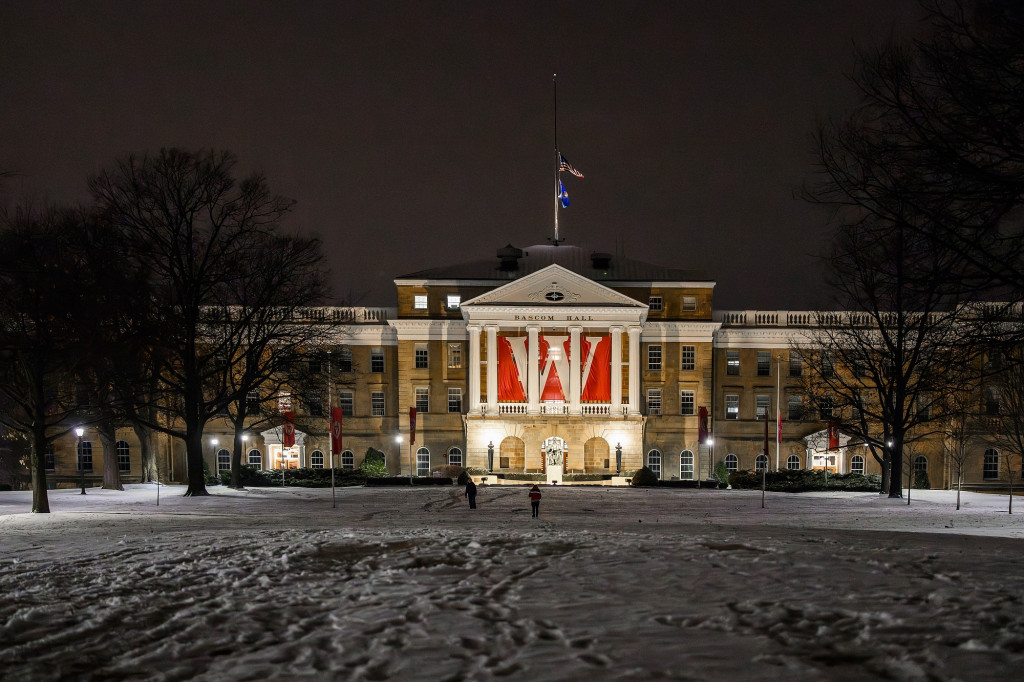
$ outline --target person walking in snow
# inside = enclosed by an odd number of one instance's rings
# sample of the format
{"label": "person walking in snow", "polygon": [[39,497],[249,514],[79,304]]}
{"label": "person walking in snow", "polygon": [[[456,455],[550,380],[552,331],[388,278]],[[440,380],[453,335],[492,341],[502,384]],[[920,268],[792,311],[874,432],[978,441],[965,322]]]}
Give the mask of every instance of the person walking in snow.
{"label": "person walking in snow", "polygon": [[477,487],[470,477],[466,485],[464,496],[468,498],[469,502],[469,509],[476,509],[476,505]]}
{"label": "person walking in snow", "polygon": [[539,506],[542,495],[538,486],[534,484],[529,493],[529,497],[531,502],[532,512],[532,518],[539,518]]}

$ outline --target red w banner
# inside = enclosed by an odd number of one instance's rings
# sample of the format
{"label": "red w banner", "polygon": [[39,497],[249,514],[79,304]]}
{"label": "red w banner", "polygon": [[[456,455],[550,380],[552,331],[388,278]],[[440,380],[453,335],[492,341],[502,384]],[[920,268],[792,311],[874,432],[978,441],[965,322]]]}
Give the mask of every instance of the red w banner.
{"label": "red w banner", "polygon": [[339,407],[333,407],[331,411],[331,450],[333,456],[342,452],[342,430],[343,408]]}
{"label": "red w banner", "polygon": [[295,414],[291,411],[284,412],[283,438],[282,441],[284,447],[293,447],[295,444]]}
{"label": "red w banner", "polygon": [[837,449],[839,448],[839,435],[838,424],[835,419],[830,419],[828,423],[828,450]]}
{"label": "red w banner", "polygon": [[415,407],[410,407],[409,410],[410,434],[410,445],[415,444],[416,434],[416,419],[417,411]]}
{"label": "red w banner", "polygon": [[583,374],[583,388],[581,396],[581,400],[585,402],[608,402],[610,398],[611,375],[610,350],[611,342],[609,337],[588,337],[596,342],[592,343],[586,337],[582,341],[581,348],[583,360],[582,370]]}
{"label": "red w banner", "polygon": [[555,400],[555,401],[568,399],[563,387],[558,368],[559,364],[565,369],[566,378],[568,378],[568,370],[569,342],[567,337],[551,337],[554,343],[550,343],[546,337],[541,336],[539,340],[539,353],[541,392],[541,401]]}
{"label": "red w banner", "polygon": [[707,444],[709,436],[708,407],[698,407],[699,444]]}
{"label": "red w banner", "polygon": [[[505,337],[498,337],[498,396],[500,401],[515,402],[526,402],[526,397],[523,388],[523,383],[510,340]],[[515,340],[521,349],[521,353],[525,356],[525,346],[520,338]]]}

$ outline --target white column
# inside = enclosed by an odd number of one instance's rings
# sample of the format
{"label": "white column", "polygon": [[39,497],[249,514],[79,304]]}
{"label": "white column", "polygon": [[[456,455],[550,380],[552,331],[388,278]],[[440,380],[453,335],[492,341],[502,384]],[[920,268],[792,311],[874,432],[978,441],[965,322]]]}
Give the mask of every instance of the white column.
{"label": "white column", "polygon": [[497,325],[489,325],[486,327],[487,337],[487,407],[487,412],[492,415],[498,415],[498,392],[497,341]]}
{"label": "white column", "polygon": [[580,341],[582,328],[579,326],[573,326],[569,328],[570,334],[570,373],[569,390],[570,414],[577,415],[581,414],[581,382],[582,374],[581,351],[581,345]]}
{"label": "white column", "polygon": [[479,413],[480,403],[480,327],[477,325],[468,325],[467,329],[469,333],[469,362],[470,366],[469,383],[468,389],[469,393],[469,413]]}
{"label": "white column", "polygon": [[527,387],[528,391],[528,414],[539,414],[540,410],[539,367],[539,327],[536,325],[531,325],[527,327],[528,335],[528,383]]}
{"label": "white column", "polygon": [[639,414],[639,403],[640,381],[641,364],[640,359],[640,339],[642,328],[638,326],[633,326],[628,328],[629,341],[629,355],[628,359],[629,365],[628,411],[631,416],[635,416]]}
{"label": "white column", "polygon": [[611,334],[611,406],[610,415],[614,417],[621,416],[622,388],[621,339],[621,335],[623,328],[620,326],[613,326],[610,328]]}

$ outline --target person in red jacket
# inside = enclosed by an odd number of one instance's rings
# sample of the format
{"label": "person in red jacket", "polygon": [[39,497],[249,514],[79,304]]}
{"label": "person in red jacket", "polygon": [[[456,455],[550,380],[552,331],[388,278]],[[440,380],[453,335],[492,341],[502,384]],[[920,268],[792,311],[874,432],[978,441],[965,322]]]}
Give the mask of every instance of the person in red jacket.
{"label": "person in red jacket", "polygon": [[529,493],[532,509],[532,517],[535,518],[539,517],[539,506],[542,495],[538,486],[534,484]]}

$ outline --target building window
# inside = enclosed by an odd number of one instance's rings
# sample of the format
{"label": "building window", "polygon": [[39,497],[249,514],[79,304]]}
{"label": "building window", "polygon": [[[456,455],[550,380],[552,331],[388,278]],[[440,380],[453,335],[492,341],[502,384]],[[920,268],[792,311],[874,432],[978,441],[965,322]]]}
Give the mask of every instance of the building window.
{"label": "building window", "polygon": [[246,400],[247,402],[247,409],[250,411],[254,411],[258,409],[260,404],[260,395],[257,389],[248,391]]}
{"label": "building window", "polygon": [[310,468],[324,468],[324,453],[320,450],[314,450],[311,455],[310,462]]}
{"label": "building window", "polygon": [[55,453],[53,443],[46,445],[43,456],[44,465],[44,469],[49,472],[55,471]]}
{"label": "building window", "polygon": [[383,373],[385,370],[384,353],[383,349],[377,348],[371,350],[371,373]]}
{"label": "building window", "polygon": [[654,371],[662,369],[662,345],[652,344],[648,346],[648,370]]}
{"label": "building window", "polygon": [[739,395],[725,395],[726,419],[729,420],[738,420],[739,416]]}
{"label": "building window", "polygon": [[324,416],[324,409],[322,395],[319,391],[310,391],[307,395],[307,403],[308,415],[316,417],[320,417]]}
{"label": "building window", "polygon": [[725,459],[726,469],[730,472],[736,472],[738,469],[738,457],[734,454],[728,454]]}
{"label": "building window", "polygon": [[851,459],[851,473],[864,474],[865,468],[865,461],[863,457],[859,455],[854,455]]}
{"label": "building window", "polygon": [[421,310],[426,310],[428,306],[427,301],[427,295],[423,294],[414,295],[414,309]]}
{"label": "building window", "polygon": [[417,476],[426,476],[429,474],[430,464],[430,458],[429,449],[422,447],[417,450],[416,456]]}
{"label": "building window", "polygon": [[454,310],[459,308],[461,303],[461,295],[449,294],[447,297],[447,308],[450,310]]}
{"label": "building window", "polygon": [[997,416],[1001,414],[1000,395],[998,390],[992,387],[987,389],[985,396],[985,414],[989,416]]}
{"label": "building window", "polygon": [[462,413],[462,388],[448,388],[448,413]]}
{"label": "building window", "polygon": [[680,414],[684,416],[689,416],[695,414],[694,406],[695,404],[695,395],[693,390],[680,390]]}
{"label": "building window", "polygon": [[371,416],[385,416],[385,394],[381,391],[371,392]]}
{"label": "building window", "polygon": [[985,451],[985,462],[984,467],[982,470],[982,478],[999,478],[999,453],[990,448]]}
{"label": "building window", "polygon": [[928,420],[931,416],[931,408],[933,399],[929,393],[922,392],[917,397],[916,401],[918,418],[922,420]]}
{"label": "building window", "polygon": [[818,400],[819,412],[819,416],[821,420],[827,420],[833,418],[834,406],[832,398],[828,396],[823,396]]}
{"label": "building window", "polygon": [[661,451],[653,449],[648,452],[648,468],[659,478],[661,478]]}
{"label": "building window", "polygon": [[696,297],[688,296],[683,296],[681,300],[681,308],[683,312],[695,312],[697,308],[696,305]]}
{"label": "building window", "polygon": [[248,462],[249,466],[253,467],[257,470],[262,470],[262,457],[261,452],[257,449],[251,449],[248,453]]}
{"label": "building window", "polygon": [[683,345],[681,348],[681,356],[680,369],[683,371],[691,371],[695,369],[695,346],[691,345]]}
{"label": "building window", "polygon": [[291,393],[280,393],[277,398],[278,410],[280,413],[291,411],[292,408]]}
{"label": "building window", "polygon": [[[790,470],[795,470],[800,469],[801,465],[799,456],[795,455],[790,455],[787,459],[786,467]],[[861,460],[861,465],[863,469],[863,460]],[[853,459],[857,459],[856,455]]]}
{"label": "building window", "polygon": [[429,387],[415,387],[415,407],[418,413],[429,413]]}
{"label": "building window", "polygon": [[792,395],[788,397],[787,409],[787,419],[794,421],[798,421],[802,419],[803,406],[802,401],[802,397],[797,395]]}
{"label": "building window", "polygon": [[447,347],[447,363],[448,369],[460,369],[462,366],[462,347],[460,343],[449,343]]}
{"label": "building window", "polygon": [[652,389],[647,389],[647,411],[649,415],[661,415],[661,389]]}
{"label": "building window", "polygon": [[914,473],[921,472],[927,472],[928,468],[928,462],[927,458],[919,454],[914,460],[913,467]]}
{"label": "building window", "polygon": [[738,376],[740,373],[740,365],[739,350],[726,350],[727,375],[734,376]]}
{"label": "building window", "polygon": [[77,469],[80,471],[93,471],[92,450],[92,445],[90,441],[80,441],[77,450]]}
{"label": "building window", "polygon": [[663,310],[663,300],[661,296],[650,296],[648,306],[649,304],[649,310],[654,311],[659,311]]}
{"label": "building window", "polygon": [[338,392],[338,406],[341,410],[343,416],[350,417],[354,415],[354,407],[353,392],[348,390],[343,390]]}
{"label": "building window", "polygon": [[798,377],[802,376],[802,359],[798,352],[791,351],[789,355],[789,376],[794,377]]}
{"label": "building window", "polygon": [[428,369],[428,348],[426,344],[417,344],[415,348],[415,369]]}
{"label": "building window", "polygon": [[770,395],[756,395],[756,420],[763,420],[767,419],[770,412]]}
{"label": "building window", "polygon": [[341,464],[342,468],[347,469],[354,469],[354,453],[350,450],[344,450],[341,454]]}
{"label": "building window", "polygon": [[757,353],[757,376],[771,376],[771,356],[770,351],[763,351],[759,350]]}
{"label": "building window", "polygon": [[448,458],[448,462],[450,466],[454,466],[463,467],[463,455],[461,449],[457,447],[453,447],[449,449]]}
{"label": "building window", "polygon": [[118,464],[118,468],[120,472],[129,472],[131,469],[130,450],[129,445],[125,440],[120,440],[116,442],[116,448]]}
{"label": "building window", "polygon": [[832,378],[835,374],[834,359],[830,353],[827,352],[822,355],[821,362],[821,376],[825,378]]}
{"label": "building window", "polygon": [[680,480],[692,480],[694,475],[694,456],[692,451],[688,450],[685,450],[680,453]]}
{"label": "building window", "polygon": [[226,449],[222,448],[217,451],[216,459],[217,457],[217,465],[218,473],[225,471],[230,471],[231,467],[231,453]]}
{"label": "building window", "polygon": [[768,457],[763,453],[758,455],[755,459],[755,471],[763,471],[767,469],[768,463]]}
{"label": "building window", "polygon": [[352,350],[348,347],[344,346],[339,349],[338,359],[339,357],[339,371],[344,373],[351,372],[353,364],[352,355]]}

